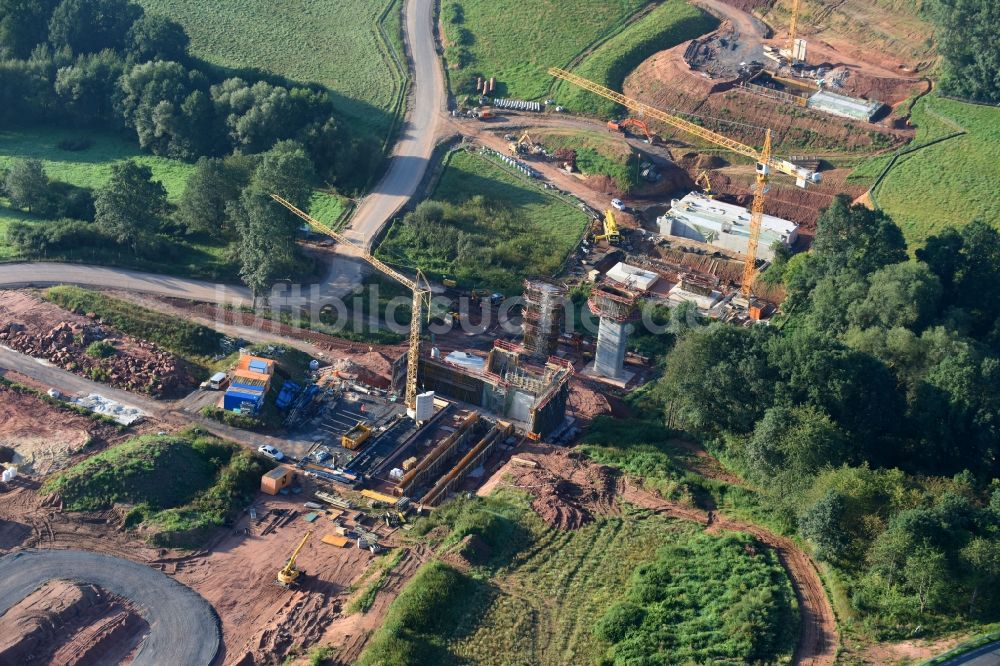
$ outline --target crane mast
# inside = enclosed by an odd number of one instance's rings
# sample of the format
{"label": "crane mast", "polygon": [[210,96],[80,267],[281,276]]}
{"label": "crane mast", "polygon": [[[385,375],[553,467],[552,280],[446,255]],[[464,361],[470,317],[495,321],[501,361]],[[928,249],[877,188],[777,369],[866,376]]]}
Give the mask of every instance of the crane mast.
{"label": "crane mast", "polygon": [[415,279],[411,279],[378,259],[364,248],[356,244],[342,234],[333,230],[321,221],[317,220],[277,194],[270,194],[272,198],[308,224],[342,244],[350,246],[358,250],[362,258],[376,269],[407,287],[412,291],[412,301],[405,395],[405,404],[409,410],[416,410],[417,378],[420,350],[420,338],[422,330],[421,322],[425,304],[429,302],[431,292],[426,280],[419,268]]}
{"label": "crane mast", "polygon": [[731,138],[703,127],[685,119],[668,113],[562,69],[550,67],[549,74],[612,101],[624,107],[733,152],[753,159],[756,164],[756,178],[747,251],[740,292],[744,298],[750,298],[755,271],[756,256],[763,216],[763,209],[768,180],[772,170],[795,177],[797,186],[801,187],[820,182],[821,178],[819,173],[798,166],[789,161],[774,158],[771,153],[771,130],[766,130],[763,150],[758,150]]}

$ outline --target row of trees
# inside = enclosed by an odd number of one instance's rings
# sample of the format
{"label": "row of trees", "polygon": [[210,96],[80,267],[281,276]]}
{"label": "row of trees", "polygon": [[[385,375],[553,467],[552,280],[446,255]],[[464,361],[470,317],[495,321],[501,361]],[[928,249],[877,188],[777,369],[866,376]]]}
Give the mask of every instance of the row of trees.
{"label": "row of trees", "polygon": [[316,87],[282,85],[273,82],[232,77],[222,79],[193,65],[187,53],[189,40],[182,26],[166,17],[144,13],[141,7],[126,0],[0,0],[0,89],[0,122],[16,123],[48,121],[75,126],[122,129],[133,134],[140,147],[155,154],[187,160],[233,153],[250,154],[264,152],[280,141],[296,140],[306,147],[315,168],[324,180],[349,188],[362,188],[381,161],[381,146],[370,136],[356,136],[336,121],[329,93]]}
{"label": "row of trees", "polygon": [[883,213],[852,205],[843,196],[822,214],[811,253],[797,255],[778,269],[789,294],[778,326],[745,328],[718,324],[685,332],[666,359],[663,377],[645,396],[645,404],[662,410],[667,424],[702,436],[766,495],[777,516],[816,544],[818,555],[839,567],[853,583],[853,600],[880,632],[891,633],[962,613],[994,618],[1000,615],[1000,603],[981,594],[983,586],[1000,584],[1000,370],[1000,301],[993,286],[1000,280],[1000,233],[980,221],[936,235],[910,260],[900,229]]}
{"label": "row of trees", "polygon": [[941,88],[946,93],[979,101],[996,104],[1000,102],[1000,41],[996,36],[996,27],[1000,22],[1000,5],[994,0],[935,0],[925,5],[936,24],[939,50],[944,60],[942,69]]}
{"label": "row of trees", "polygon": [[312,163],[301,144],[285,140],[260,155],[200,159],[176,208],[167,201],[167,193],[161,182],[153,179],[151,168],[131,160],[112,164],[110,180],[95,192],[50,180],[40,162],[33,160],[16,161],[5,175],[3,191],[14,205],[54,221],[11,224],[7,240],[23,255],[36,257],[67,252],[82,246],[114,245],[137,256],[155,259],[170,247],[177,233],[188,233],[230,245],[231,261],[237,265],[240,276],[257,294],[264,293],[281,276],[294,274],[299,261],[295,241],[298,225],[295,217],[271,200],[270,193],[277,193],[307,209],[316,177]]}

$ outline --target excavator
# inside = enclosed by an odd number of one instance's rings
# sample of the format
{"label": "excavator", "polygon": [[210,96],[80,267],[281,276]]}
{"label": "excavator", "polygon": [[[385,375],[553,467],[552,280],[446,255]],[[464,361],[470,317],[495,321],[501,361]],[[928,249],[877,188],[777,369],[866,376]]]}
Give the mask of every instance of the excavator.
{"label": "excavator", "polygon": [[520,138],[515,141],[511,140],[508,144],[508,149],[512,155],[536,155],[542,153],[542,147],[533,141],[527,132],[524,132]]}
{"label": "excavator", "polygon": [[709,175],[707,170],[702,170],[697,176],[694,181],[695,185],[703,184],[703,192],[708,198],[712,199],[716,198],[713,193]]}
{"label": "excavator", "polygon": [[630,128],[635,128],[638,132],[645,136],[646,142],[651,145],[655,142],[655,137],[651,132],[647,124],[641,120],[634,118],[627,118],[621,121],[608,121],[607,126],[609,131],[615,131],[624,134],[628,134]]}
{"label": "excavator", "polygon": [[596,243],[603,240],[607,240],[611,244],[618,244],[620,241],[620,233],[613,213],[610,209],[605,212],[605,216],[603,222],[603,234],[594,236],[594,242]]}
{"label": "excavator", "polygon": [[290,588],[297,583],[300,576],[303,572],[295,567],[295,562],[299,554],[312,533],[312,530],[306,532],[304,536],[282,569],[280,569],[277,575],[277,580],[278,584],[286,588]]}

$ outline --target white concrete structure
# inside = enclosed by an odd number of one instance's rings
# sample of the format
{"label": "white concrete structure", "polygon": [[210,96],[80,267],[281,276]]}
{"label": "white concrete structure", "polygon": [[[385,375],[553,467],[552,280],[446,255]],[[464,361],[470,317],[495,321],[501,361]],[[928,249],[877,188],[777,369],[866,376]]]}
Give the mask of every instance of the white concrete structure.
{"label": "white concrete structure", "polygon": [[619,262],[607,272],[606,276],[611,279],[616,281],[629,288],[645,292],[649,290],[657,281],[659,277],[656,273],[649,271],[621,262]]}
{"label": "white concrete structure", "polygon": [[[733,252],[745,254],[749,239],[750,211],[740,206],[725,203],[711,199],[700,193],[692,192],[679,200],[673,200],[671,208],[657,220],[660,234],[681,237],[708,244]],[[788,248],[797,240],[798,226],[794,223],[774,216],[763,215],[757,258],[771,260],[774,254],[772,247],[777,240]]]}
{"label": "white concrete structure", "polygon": [[875,100],[858,99],[824,90],[820,90],[808,98],[807,107],[838,116],[863,121],[870,122],[884,104]]}
{"label": "white concrete structure", "polygon": [[594,366],[594,371],[599,375],[613,379],[620,378],[624,372],[624,362],[627,345],[627,324],[617,322],[607,318],[600,318]]}

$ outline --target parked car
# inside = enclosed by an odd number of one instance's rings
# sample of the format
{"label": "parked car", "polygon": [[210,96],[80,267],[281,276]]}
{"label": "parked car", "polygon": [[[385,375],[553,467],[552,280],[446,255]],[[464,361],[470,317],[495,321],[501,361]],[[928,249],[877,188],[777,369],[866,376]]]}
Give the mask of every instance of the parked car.
{"label": "parked car", "polygon": [[626,207],[623,201],[619,199],[615,198],[611,200],[612,207],[620,211],[624,211]]}
{"label": "parked car", "polygon": [[279,462],[285,459],[284,454],[278,449],[269,445],[262,445],[258,447],[258,452],[263,455]]}

